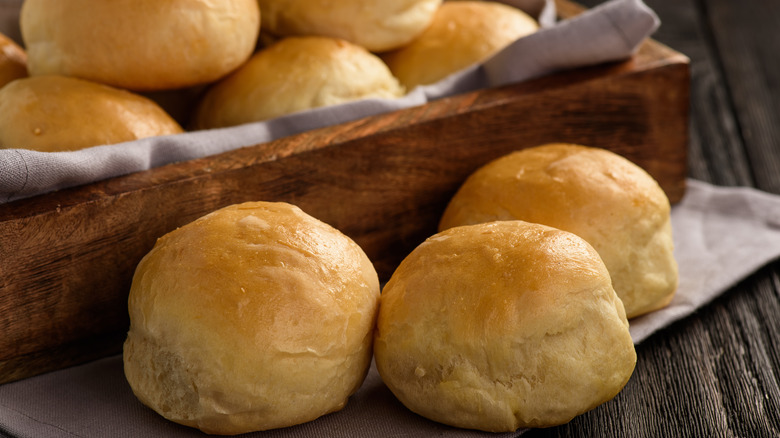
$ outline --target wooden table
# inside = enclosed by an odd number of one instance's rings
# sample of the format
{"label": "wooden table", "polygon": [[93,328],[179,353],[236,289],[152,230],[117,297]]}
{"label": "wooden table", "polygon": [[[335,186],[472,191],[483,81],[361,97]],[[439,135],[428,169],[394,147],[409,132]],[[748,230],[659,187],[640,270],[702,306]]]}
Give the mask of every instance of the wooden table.
{"label": "wooden table", "polygon": [[[635,373],[625,389],[612,401],[560,427],[530,431],[524,437],[780,437],[780,261],[776,261],[743,281],[694,315],[653,336],[638,347],[638,361]],[[729,0],[646,0],[659,16],[663,24],[653,38],[689,56],[691,60],[691,106],[689,171],[690,177],[726,186],[749,186],[780,195],[780,3],[776,0],[747,0],[738,2]],[[583,1],[589,8],[601,2]]]}

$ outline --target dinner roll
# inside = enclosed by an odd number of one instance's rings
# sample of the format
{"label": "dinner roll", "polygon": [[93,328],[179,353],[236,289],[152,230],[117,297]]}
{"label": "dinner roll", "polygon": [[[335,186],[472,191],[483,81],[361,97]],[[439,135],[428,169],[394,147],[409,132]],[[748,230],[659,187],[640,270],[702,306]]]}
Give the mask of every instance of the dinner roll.
{"label": "dinner roll", "polygon": [[145,91],[180,88],[215,81],[241,65],[252,53],[257,39],[260,25],[260,13],[256,0],[225,0],[221,1],[199,0],[119,0],[105,1],[83,0],[27,0],[23,3],[20,18],[21,33],[29,54],[30,75],[57,74],[78,77],[136,91]]}
{"label": "dinner roll", "polygon": [[296,425],[341,409],[365,379],[370,363],[379,292],[377,275],[371,262],[355,242],[331,227],[287,203],[251,202],[222,208],[163,236],[137,266],[129,296],[130,327],[124,347],[125,376],[139,400],[169,420],[213,434],[235,434]]}
{"label": "dinner roll", "polygon": [[173,119],[156,104],[150,100],[130,92],[80,79],[53,75],[32,77],[15,80],[0,89],[0,148],[20,148],[47,152],[75,150],[93,146],[119,143],[147,137],[179,133],[183,130]]}
{"label": "dinner roll", "polygon": [[577,235],[542,225],[518,221],[501,221],[453,228],[430,237],[404,259],[382,291],[375,341],[375,361],[382,379],[401,402],[411,410],[427,418],[453,426],[495,432],[508,432],[523,427],[543,427],[561,424],[613,398],[628,383],[637,359],[623,307],[611,286],[609,274],[595,250]]}
{"label": "dinner roll", "polygon": [[615,290],[623,302],[629,319],[668,305],[675,292],[678,282],[678,267],[674,257],[669,200],[657,182],[645,171],[625,158],[604,149],[567,144],[549,144],[515,152],[489,163],[472,174],[453,197],[440,221],[440,230],[462,225],[499,220],[517,219],[544,224],[574,233],[586,240],[597,250],[609,270]]}
{"label": "dinner roll", "polygon": [[501,3],[485,1],[444,2],[436,13],[430,26],[417,38],[407,45],[399,49],[382,55],[383,60],[387,63],[393,73],[408,90],[420,85],[432,84],[460,70],[483,61],[519,38],[535,32],[538,28],[538,23],[529,15],[518,9]]}
{"label": "dinner roll", "polygon": [[298,36],[317,35],[343,39],[364,47],[371,51],[380,52],[396,48],[406,44],[416,37],[429,25],[436,10],[441,4],[441,0],[340,0],[336,1],[324,0],[259,0],[262,13],[262,27],[270,32],[282,36]]}
{"label": "dinner roll", "polygon": [[27,76],[27,55],[25,51],[11,39],[0,33],[0,89],[6,84],[16,79],[22,78]]}
{"label": "dinner roll", "polygon": [[323,37],[287,37],[258,52],[237,71],[211,88],[204,97],[194,117],[194,127],[200,129],[230,126],[269,119],[305,110],[367,98],[397,98],[403,94],[403,90],[386,66],[380,59],[363,48],[343,40]]}

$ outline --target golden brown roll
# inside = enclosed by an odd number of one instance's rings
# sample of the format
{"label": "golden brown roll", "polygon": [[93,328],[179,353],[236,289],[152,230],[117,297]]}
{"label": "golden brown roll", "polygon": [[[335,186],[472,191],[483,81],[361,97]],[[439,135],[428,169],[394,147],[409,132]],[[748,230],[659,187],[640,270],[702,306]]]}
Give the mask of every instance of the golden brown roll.
{"label": "golden brown roll", "polygon": [[513,431],[522,427],[543,427],[561,424],[613,398],[629,380],[637,360],[622,303],[612,288],[608,272],[595,250],[578,236],[546,226],[519,221],[499,221],[449,229],[427,239],[405,258],[382,291],[374,348],[377,368],[384,382],[404,405],[421,416],[453,426],[494,432]]}
{"label": "golden brown roll", "polygon": [[55,74],[78,77],[136,91],[147,91],[180,88],[215,81],[241,65],[252,53],[257,39],[260,25],[260,15],[256,0],[228,0],[220,1],[198,0],[122,0],[104,1],[82,0],[26,0],[22,5],[20,24],[23,39],[29,55],[30,75]]}
{"label": "golden brown roll", "polygon": [[441,0],[396,0],[392,1],[380,0],[340,0],[336,1],[322,0],[258,0],[262,11],[262,25],[265,30],[281,36],[304,36],[317,35],[343,39],[364,47],[373,52],[380,52],[403,46],[419,35],[430,23],[434,13],[441,3]]}
{"label": "golden brown roll", "polygon": [[387,63],[393,73],[409,91],[419,85],[432,84],[460,70],[485,60],[519,38],[535,32],[538,28],[538,24],[532,17],[520,10],[501,3],[485,1],[458,1],[443,3],[436,13],[430,26],[417,38],[407,45],[399,49],[382,55],[383,60]]}
{"label": "golden brown roll", "polygon": [[627,315],[631,318],[664,307],[671,301],[678,285],[678,268],[674,257],[669,200],[657,182],[645,171],[625,158],[604,149],[566,144],[549,144],[516,152],[489,163],[472,174],[464,183],[450,202],[440,222],[440,230],[456,226],[498,220],[522,220],[544,224],[574,233],[586,240],[597,250],[609,270],[615,290],[624,303]]}
{"label": "golden brown roll", "polygon": [[74,150],[100,145],[113,144],[148,137],[181,133],[182,129],[171,117],[156,104],[150,100],[130,92],[80,79],[58,76],[37,76],[17,80],[0,89],[0,148],[21,148],[48,152]]}
{"label": "golden brown roll", "polygon": [[6,84],[16,79],[22,78],[27,76],[27,54],[21,47],[8,37],[0,33],[0,89]]}
{"label": "golden brown roll", "polygon": [[215,211],[160,238],[136,269],[129,296],[130,329],[124,347],[124,365],[127,379],[138,399],[167,419],[214,434],[234,434],[284,427],[306,422],[344,407],[349,396],[362,384],[370,364],[373,329],[375,323],[379,292],[378,277],[369,259],[355,242],[331,227],[287,203],[252,202],[234,205]]}
{"label": "golden brown roll", "polygon": [[237,71],[211,88],[201,102],[194,118],[194,126],[199,129],[223,127],[264,120],[305,110],[367,98],[397,98],[403,94],[403,89],[380,59],[363,48],[343,40],[323,37],[287,37],[257,53]]}

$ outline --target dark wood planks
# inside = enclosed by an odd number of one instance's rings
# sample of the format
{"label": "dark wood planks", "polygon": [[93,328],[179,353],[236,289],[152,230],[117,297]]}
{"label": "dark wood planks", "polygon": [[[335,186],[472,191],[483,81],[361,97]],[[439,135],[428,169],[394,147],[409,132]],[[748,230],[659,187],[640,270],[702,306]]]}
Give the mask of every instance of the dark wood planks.
{"label": "dark wood planks", "polygon": [[[692,316],[655,335],[638,347],[638,364],[632,380],[614,400],[560,427],[530,431],[523,437],[780,437],[780,262],[775,262],[762,269]],[[769,0],[738,2],[723,0],[646,0],[659,15],[663,25],[653,37],[691,57],[691,126],[689,154],[689,173],[692,177],[722,185],[746,185],[777,194],[780,183],[780,153],[778,103],[780,99],[780,38],[780,3]],[[590,7],[600,2],[584,1]]]}
{"label": "dark wood planks", "polygon": [[778,50],[780,46],[780,2],[768,0],[745,0],[737,2],[726,0],[713,0],[701,3],[702,10],[712,30],[713,41],[718,50],[719,60],[729,91],[730,99],[734,109],[739,132],[745,144],[756,184],[761,189],[780,194],[780,95],[780,56]]}
{"label": "dark wood planks", "polygon": [[711,27],[698,1],[690,0],[675,2],[667,0],[652,0],[647,2],[658,14],[663,23],[654,37],[691,57],[691,122],[689,153],[689,176],[721,185],[753,185],[752,173],[740,135],[740,131],[731,102],[731,93],[725,80]]}

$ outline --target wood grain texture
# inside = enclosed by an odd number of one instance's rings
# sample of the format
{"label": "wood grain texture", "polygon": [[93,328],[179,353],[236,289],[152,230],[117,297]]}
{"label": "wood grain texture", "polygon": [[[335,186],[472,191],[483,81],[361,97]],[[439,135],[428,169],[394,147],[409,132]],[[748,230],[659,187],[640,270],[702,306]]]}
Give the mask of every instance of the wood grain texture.
{"label": "wood grain texture", "polygon": [[[530,431],[522,437],[779,437],[780,431],[780,262],[776,261],[733,287],[725,294],[693,315],[655,335],[639,346],[637,368],[629,384],[614,400],[560,427]],[[780,121],[776,109],[780,79],[780,58],[769,54],[780,51],[777,29],[780,18],[777,2],[767,1],[730,2],[726,0],[646,0],[660,17],[663,25],[653,37],[687,55],[691,58],[691,124],[689,152],[689,176],[717,184],[751,186],[778,194],[780,150],[776,137]],[[587,6],[594,6],[597,1],[584,1]]]}
{"label": "wood grain texture", "polygon": [[662,25],[654,36],[687,55],[691,58],[691,122],[689,152],[689,172],[691,177],[722,185],[754,185],[750,167],[740,135],[740,131],[731,102],[731,92],[725,80],[711,26],[703,9],[697,1],[690,0],[674,3],[665,1],[648,3],[660,16]]}
{"label": "wood grain texture", "polygon": [[780,192],[780,162],[777,151],[780,147],[780,59],[778,55],[778,24],[780,20],[780,2],[755,0],[736,2],[720,0],[702,3],[702,12],[711,29],[713,43],[718,50],[718,58],[733,107],[738,131],[744,143],[752,145],[746,149],[757,187],[775,193]]}

